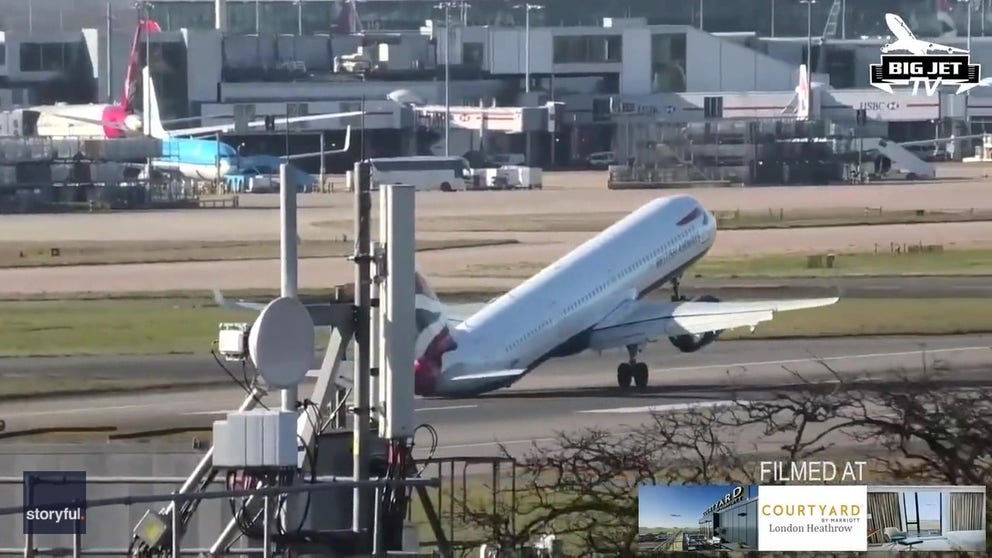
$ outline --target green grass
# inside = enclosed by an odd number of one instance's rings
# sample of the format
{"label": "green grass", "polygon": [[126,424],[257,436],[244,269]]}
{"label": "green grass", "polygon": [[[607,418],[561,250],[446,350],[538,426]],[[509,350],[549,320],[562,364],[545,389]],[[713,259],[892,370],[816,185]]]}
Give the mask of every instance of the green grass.
{"label": "green grass", "polygon": [[[925,251],[928,246],[907,246],[886,245],[877,247],[878,253],[834,253],[833,267],[826,267],[827,254],[788,254],[760,255],[743,258],[729,257],[708,257],[692,267],[689,273],[696,277],[709,278],[753,278],[772,277],[776,278],[920,275],[939,276],[992,275],[992,249],[949,250]],[[511,264],[477,264],[468,266],[447,275],[453,277],[486,277],[527,278],[544,268],[547,262],[518,262]],[[809,256],[821,256],[820,267],[810,267]]]}
{"label": "green grass", "polygon": [[[896,246],[887,244],[877,247],[877,253],[836,253],[833,267],[810,267],[808,254],[774,255],[764,255],[745,258],[707,258],[691,269],[692,274],[702,277],[834,277],[861,275],[979,275],[992,274],[992,249],[923,251],[915,252],[920,246]],[[825,257],[822,265],[826,264]]]}
{"label": "green grass", "polygon": [[0,304],[0,339],[4,340],[0,353],[5,356],[24,355],[150,354],[207,352],[216,336],[218,321],[250,321],[252,313],[231,312],[204,301],[175,299],[154,300],[66,301],[41,301],[7,302]]}
{"label": "green grass", "polygon": [[[0,242],[0,268],[75,265],[94,265],[264,259],[274,259],[280,257],[280,245],[278,241],[259,240],[255,241],[159,241],[149,242],[115,241],[33,242]],[[300,258],[341,257],[351,254],[354,249],[353,241],[341,236],[338,240],[322,241],[302,240],[297,247]],[[514,239],[495,238],[479,240],[418,240],[417,251],[480,247],[517,243]]]}
{"label": "green grass", "polygon": [[[216,336],[218,321],[250,321],[254,316],[249,312],[231,312],[217,308],[201,299],[146,300],[70,301],[24,301],[0,303],[0,336],[4,341],[0,351],[0,356],[13,356],[207,353]],[[730,332],[725,337],[764,338],[912,334],[948,334],[992,332],[992,299],[846,299],[831,307],[784,313],[761,325],[754,334]]]}
{"label": "green grass", "polygon": [[[720,230],[732,230],[877,225],[985,221],[992,221],[992,211],[967,209],[931,210],[888,210],[875,208],[791,209],[770,208],[764,211],[714,211]],[[486,214],[463,217],[447,216],[419,219],[418,230],[425,231],[520,232],[599,232],[626,216],[628,212],[591,212],[587,213],[539,213],[519,215]],[[316,222],[317,226],[339,230],[350,230],[350,222],[342,220]]]}

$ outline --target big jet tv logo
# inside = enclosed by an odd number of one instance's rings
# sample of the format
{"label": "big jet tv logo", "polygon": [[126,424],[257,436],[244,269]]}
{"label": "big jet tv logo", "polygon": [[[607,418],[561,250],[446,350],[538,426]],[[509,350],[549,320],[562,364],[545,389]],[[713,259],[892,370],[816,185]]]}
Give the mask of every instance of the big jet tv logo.
{"label": "big jet tv logo", "polygon": [[870,64],[870,85],[892,94],[892,85],[902,86],[913,85],[912,95],[918,94],[920,83],[924,84],[924,92],[931,97],[941,85],[958,85],[956,95],[977,87],[991,84],[985,80],[980,79],[980,65],[971,63],[969,51],[918,39],[898,15],[887,13],[884,19],[896,40],[881,46],[880,64]]}

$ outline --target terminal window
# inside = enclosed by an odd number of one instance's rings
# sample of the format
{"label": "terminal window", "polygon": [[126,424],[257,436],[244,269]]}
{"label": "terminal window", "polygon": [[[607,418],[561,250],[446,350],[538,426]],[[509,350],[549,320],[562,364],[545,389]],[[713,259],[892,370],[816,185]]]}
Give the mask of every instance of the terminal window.
{"label": "terminal window", "polygon": [[570,63],[606,63],[622,61],[622,35],[576,35],[574,36],[556,36],[553,40],[553,60],[555,64]]}

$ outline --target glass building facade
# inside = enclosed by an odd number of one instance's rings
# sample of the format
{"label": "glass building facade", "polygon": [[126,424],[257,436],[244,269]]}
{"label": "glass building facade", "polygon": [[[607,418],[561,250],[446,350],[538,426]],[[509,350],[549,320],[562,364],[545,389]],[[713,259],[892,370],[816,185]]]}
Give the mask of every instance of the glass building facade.
{"label": "glass building facade", "polygon": [[740,500],[722,509],[718,508],[705,514],[699,521],[700,530],[706,538],[719,537],[723,545],[735,549],[757,549],[758,541],[758,508],[757,485],[744,486],[745,494]]}
{"label": "glass building facade", "polygon": [[[651,24],[674,24],[701,27],[708,32],[755,32],[762,36],[803,37],[807,35],[807,5],[795,0],[619,0],[608,2],[600,0],[543,0],[544,10],[531,11],[531,25],[553,26],[600,25],[604,17],[643,17]],[[884,36],[890,34],[883,20],[886,12],[899,13],[918,35],[932,38],[944,32],[950,20],[960,36],[964,36],[967,28],[968,3],[949,2],[943,25],[938,17],[936,0],[843,0],[844,12],[838,27],[838,38],[853,38]],[[236,33],[298,33],[329,33],[341,8],[341,1],[331,0],[227,0],[229,30]],[[70,30],[84,27],[105,28],[107,0],[4,0],[0,14],[0,30],[31,29],[38,31]],[[417,30],[426,20],[443,18],[434,0],[370,0],[356,2],[363,28],[370,30]],[[214,9],[212,0],[161,0],[152,3],[154,16],[167,31],[185,28],[213,28]],[[464,9],[451,9],[452,17],[471,25],[524,25],[524,11],[506,0],[471,0]],[[992,0],[971,0],[971,27],[973,36],[992,35]],[[110,0],[114,28],[133,28],[134,9],[132,0]],[[821,36],[832,2],[823,0],[812,5],[812,35]]]}

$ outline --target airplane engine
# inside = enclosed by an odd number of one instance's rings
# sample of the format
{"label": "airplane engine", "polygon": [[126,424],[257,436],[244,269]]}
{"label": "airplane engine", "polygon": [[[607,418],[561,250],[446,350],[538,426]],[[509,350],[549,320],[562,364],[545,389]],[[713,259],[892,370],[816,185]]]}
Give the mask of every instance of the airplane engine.
{"label": "airplane engine", "polygon": [[[723,330],[717,330],[695,335],[686,335],[674,336],[668,337],[671,343],[682,352],[687,353],[695,352],[716,340],[723,332]],[[692,300],[699,302],[719,302],[718,298],[708,295],[703,295]]]}

